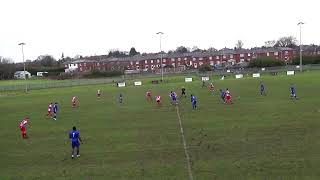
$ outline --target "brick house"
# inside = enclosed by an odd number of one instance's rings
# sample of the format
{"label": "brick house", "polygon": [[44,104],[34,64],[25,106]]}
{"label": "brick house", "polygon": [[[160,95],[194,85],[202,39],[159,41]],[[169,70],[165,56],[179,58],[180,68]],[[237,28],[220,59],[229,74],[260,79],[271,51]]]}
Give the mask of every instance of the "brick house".
{"label": "brick house", "polygon": [[157,54],[136,55],[131,57],[117,58],[109,58],[105,55],[101,56],[93,56],[65,63],[66,72],[72,71],[83,72],[90,71],[94,69],[99,70],[136,70],[154,72],[158,72],[161,67],[169,67],[180,70],[182,69],[191,68],[198,69],[201,65],[222,66],[232,66],[246,62],[249,62],[253,59],[264,57],[268,57],[287,62],[291,62],[296,54],[294,50],[290,48],[264,48],[242,49],[229,49],[225,48],[221,50],[210,52],[193,52],[180,54],[176,53],[168,54],[162,54],[162,65],[161,62],[161,54],[157,53]]}

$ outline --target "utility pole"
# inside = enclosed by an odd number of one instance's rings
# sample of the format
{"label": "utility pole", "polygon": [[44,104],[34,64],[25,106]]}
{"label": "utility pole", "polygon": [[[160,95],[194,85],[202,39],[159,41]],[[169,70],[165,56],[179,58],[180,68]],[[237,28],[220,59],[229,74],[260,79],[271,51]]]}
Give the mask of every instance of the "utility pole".
{"label": "utility pole", "polygon": [[302,41],[301,38],[302,40],[301,36],[302,32],[301,33],[302,27],[302,25],[305,23],[302,22],[300,22],[297,24],[300,28],[300,72],[302,72],[303,71],[302,66]]}
{"label": "utility pole", "polygon": [[27,80],[25,66],[24,53],[23,46],[26,45],[23,41],[22,43],[17,44],[20,45],[22,50],[22,56],[24,69],[24,73],[25,85],[25,91],[27,94],[28,90],[27,85]]}
{"label": "utility pole", "polygon": [[162,35],[165,33],[161,32],[159,32],[155,34],[158,34],[160,37],[160,49],[161,63],[161,79],[163,83],[163,61],[162,46]]}

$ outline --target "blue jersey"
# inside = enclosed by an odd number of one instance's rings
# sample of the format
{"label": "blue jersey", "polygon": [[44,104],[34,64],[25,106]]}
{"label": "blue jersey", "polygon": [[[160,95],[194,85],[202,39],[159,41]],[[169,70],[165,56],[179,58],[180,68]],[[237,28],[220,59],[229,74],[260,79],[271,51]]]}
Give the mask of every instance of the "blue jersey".
{"label": "blue jersey", "polygon": [[260,86],[260,90],[263,91],[264,91],[265,87],[264,84],[261,84]]}
{"label": "blue jersey", "polygon": [[56,104],[54,104],[53,108],[53,112],[56,113],[58,112],[58,105]]}
{"label": "blue jersey", "polygon": [[191,102],[194,103],[196,103],[196,97],[194,96],[191,97]]}
{"label": "blue jersey", "polygon": [[77,131],[71,131],[69,134],[69,138],[70,138],[72,142],[79,142],[80,133]]}
{"label": "blue jersey", "polygon": [[175,101],[176,99],[176,95],[174,91],[172,94],[171,92],[171,96],[170,94],[172,100]]}
{"label": "blue jersey", "polygon": [[225,96],[225,92],[223,91],[221,91],[221,97],[224,98]]}

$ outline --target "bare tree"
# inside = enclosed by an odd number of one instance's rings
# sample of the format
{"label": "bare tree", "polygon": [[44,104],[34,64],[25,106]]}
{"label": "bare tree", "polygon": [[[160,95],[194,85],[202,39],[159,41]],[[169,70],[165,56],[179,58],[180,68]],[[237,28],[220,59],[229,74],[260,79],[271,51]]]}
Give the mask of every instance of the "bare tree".
{"label": "bare tree", "polygon": [[276,42],[275,47],[286,47],[293,48],[297,46],[297,40],[296,38],[292,36],[287,36],[289,37],[284,37],[278,38],[280,39]]}
{"label": "bare tree", "polygon": [[218,51],[216,48],[212,47],[211,47],[206,50],[209,52],[214,52]]}
{"label": "bare tree", "polygon": [[57,62],[55,58],[52,57],[54,56],[48,55],[42,55],[38,56],[38,57],[36,61],[40,63],[42,66],[46,67],[50,67],[57,66],[58,63]]}
{"label": "bare tree", "polygon": [[180,46],[176,48],[175,52],[178,53],[182,54],[185,53],[189,52],[189,51],[186,47],[182,46]]}
{"label": "bare tree", "polygon": [[236,44],[236,49],[242,49],[243,45],[244,45],[242,41],[240,40],[238,40]]}
{"label": "bare tree", "polygon": [[276,42],[275,40],[268,40],[270,41],[266,41],[264,46],[267,47],[275,47],[273,46],[277,43]]}
{"label": "bare tree", "polygon": [[202,50],[196,46],[193,46],[191,50],[191,52],[202,52]]}
{"label": "bare tree", "polygon": [[12,79],[14,76],[14,74],[16,70],[15,64],[13,63],[12,59],[6,58],[0,56],[0,79]]}
{"label": "bare tree", "polygon": [[140,54],[140,52],[137,52],[135,48],[133,47],[132,47],[129,52],[129,56],[132,56]]}

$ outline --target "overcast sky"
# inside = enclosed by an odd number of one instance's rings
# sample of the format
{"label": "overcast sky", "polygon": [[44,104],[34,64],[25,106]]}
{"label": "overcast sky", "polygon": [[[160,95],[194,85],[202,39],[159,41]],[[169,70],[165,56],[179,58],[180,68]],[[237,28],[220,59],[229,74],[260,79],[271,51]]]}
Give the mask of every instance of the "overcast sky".
{"label": "overcast sky", "polygon": [[319,10],[320,0],[306,0],[302,1],[292,0],[157,0],[0,0],[0,56],[9,57],[18,62],[22,61],[21,50],[17,43],[25,41],[25,58],[34,60],[38,55],[49,54],[57,58],[61,57],[62,52],[67,56],[73,57],[78,54],[86,56],[106,54],[110,49],[129,50],[132,46],[141,52],[159,52],[159,38],[155,33],[159,31],[164,32],[163,39],[163,49],[167,51],[182,45],[189,47],[197,46],[201,48],[214,47],[220,49],[224,47],[234,47],[237,40],[242,40],[245,48],[264,45],[264,41],[277,39],[281,36],[291,36],[299,37],[299,28],[296,24],[300,21],[304,21],[302,43],[307,44],[320,44],[320,15]]}

